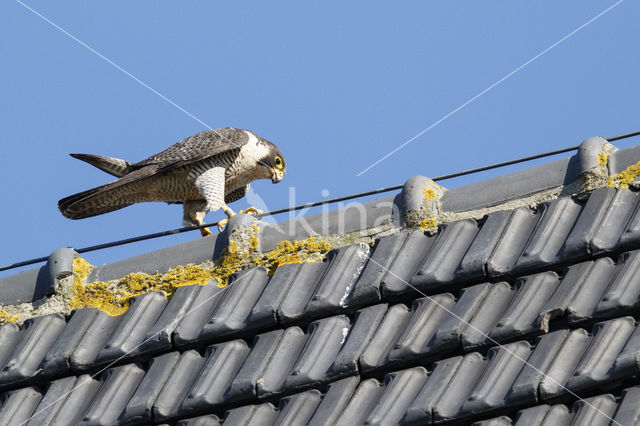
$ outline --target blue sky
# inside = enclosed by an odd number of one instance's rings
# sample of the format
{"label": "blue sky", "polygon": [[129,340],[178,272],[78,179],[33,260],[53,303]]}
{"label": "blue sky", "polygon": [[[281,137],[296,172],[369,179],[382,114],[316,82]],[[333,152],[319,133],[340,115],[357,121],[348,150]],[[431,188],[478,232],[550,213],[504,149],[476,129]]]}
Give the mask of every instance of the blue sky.
{"label": "blue sky", "polygon": [[[640,129],[638,114],[640,57],[637,53],[640,3],[625,0],[367,172],[357,177],[359,172],[517,69],[617,2],[613,1],[407,2],[191,2],[123,1],[67,2],[27,1],[28,5],[194,116],[195,120],[13,0],[0,1],[0,116],[2,151],[0,172],[2,237],[0,265],[46,255],[58,247],[82,247],[181,226],[181,207],[151,202],[81,221],[66,220],[57,210],[57,199],[111,181],[110,176],[66,155],[71,152],[92,153],[138,161],[210,126],[247,128],[279,145],[287,159],[287,176],[278,186],[262,180],[252,186],[270,210],[320,199],[325,188],[332,197],[400,184],[413,175],[434,176],[578,144],[588,136],[611,136]],[[194,232],[84,255],[93,264],[109,262],[200,237]],[[525,165],[443,182],[444,186],[453,187],[512,171]],[[632,139],[615,143],[623,148],[640,142]],[[209,222],[224,217],[219,211],[208,215]],[[235,209],[248,206],[245,200],[232,204]]]}

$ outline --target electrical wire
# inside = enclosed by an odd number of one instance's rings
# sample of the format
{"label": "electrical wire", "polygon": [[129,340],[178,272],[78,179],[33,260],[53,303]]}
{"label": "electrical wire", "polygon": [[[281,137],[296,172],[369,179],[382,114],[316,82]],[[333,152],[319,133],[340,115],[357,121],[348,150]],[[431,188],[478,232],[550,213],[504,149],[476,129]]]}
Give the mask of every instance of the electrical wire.
{"label": "electrical wire", "polygon": [[[136,242],[168,236],[196,230],[207,227],[213,227],[218,225],[219,221],[200,225],[196,225],[169,230],[115,241],[86,247],[74,250],[78,253],[85,253],[128,244]],[[275,210],[258,214],[257,218],[290,212],[334,203],[402,189],[404,185],[396,185],[345,196],[333,198]],[[579,145],[562,149],[499,163],[436,177],[432,178],[433,181],[440,181],[511,165],[568,152],[579,149]],[[46,261],[48,260],[48,256],[41,257],[15,263],[0,267],[0,271],[3,271]],[[612,137],[603,138],[609,142],[620,140],[640,135],[640,131],[624,134]]]}

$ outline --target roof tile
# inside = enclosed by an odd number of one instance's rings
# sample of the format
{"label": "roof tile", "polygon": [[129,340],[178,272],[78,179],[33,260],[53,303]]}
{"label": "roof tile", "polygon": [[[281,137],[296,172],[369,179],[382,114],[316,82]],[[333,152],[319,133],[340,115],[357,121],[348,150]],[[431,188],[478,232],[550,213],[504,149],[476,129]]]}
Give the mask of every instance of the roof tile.
{"label": "roof tile", "polygon": [[38,367],[50,348],[61,332],[66,324],[62,315],[48,315],[29,320],[24,324],[20,333],[20,341],[8,347],[13,347],[13,351],[5,363],[0,373],[0,383],[4,384],[17,382],[34,376],[39,372]]}
{"label": "roof tile", "polygon": [[150,362],[145,375],[124,408],[121,419],[128,422],[147,422],[152,418],[154,403],[181,357],[178,352],[170,352],[152,359]]}
{"label": "roof tile", "polygon": [[[130,353],[138,351],[140,345],[148,331],[151,329],[167,304],[167,300],[163,293],[159,292],[151,292],[133,298],[131,305],[107,341],[105,345],[96,358],[96,362],[107,362]],[[145,347],[149,348],[149,344]]]}
{"label": "roof tile", "polygon": [[249,317],[253,308],[263,291],[269,280],[266,269],[262,267],[259,267],[235,274],[230,284],[228,289],[224,291],[223,299],[204,326],[200,335],[201,339],[216,339],[220,337],[242,332],[251,328],[259,328],[260,323],[249,323]]}
{"label": "roof tile", "polygon": [[118,420],[121,413],[140,382],[145,374],[144,370],[135,364],[129,364],[110,369],[106,371],[102,378],[102,385],[96,395],[92,405],[82,419],[83,423],[94,425],[113,425],[118,424]]}
{"label": "roof tile", "polygon": [[547,203],[541,204],[536,215],[540,217],[527,244],[514,267],[514,271],[538,270],[552,264],[559,263],[562,259],[561,249],[582,207],[572,197],[562,197]]}
{"label": "roof tile", "polygon": [[421,290],[426,291],[449,284],[445,288],[449,289],[455,278],[455,274],[461,262],[475,237],[478,235],[478,227],[475,220],[467,219],[444,225],[437,240],[429,252],[416,273],[410,281],[411,284]]}
{"label": "roof tile", "polygon": [[245,360],[249,352],[249,348],[245,342],[241,340],[235,340],[233,341],[224,343],[208,347],[205,355],[206,361],[202,368],[202,370],[192,386],[181,406],[181,414],[197,411],[207,407],[218,405],[226,401],[225,392]]}
{"label": "roof tile", "polygon": [[8,392],[3,395],[3,403],[0,409],[0,424],[9,425],[23,424],[29,420],[42,398],[42,394],[36,389],[32,387],[28,387]]}

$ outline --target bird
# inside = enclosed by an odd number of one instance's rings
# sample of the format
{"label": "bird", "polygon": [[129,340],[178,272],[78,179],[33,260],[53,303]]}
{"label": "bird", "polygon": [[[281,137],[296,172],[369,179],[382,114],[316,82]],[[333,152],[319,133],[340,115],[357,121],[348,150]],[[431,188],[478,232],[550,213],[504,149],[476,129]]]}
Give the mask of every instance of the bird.
{"label": "bird", "polygon": [[[252,181],[259,179],[269,179],[274,183],[280,182],[285,175],[286,167],[284,155],[276,145],[250,131],[228,127],[219,129],[207,130],[186,138],[158,153],[136,163],[130,163],[122,159],[90,154],[69,154],[74,158],[84,161],[119,179],[59,200],[58,207],[63,216],[70,219],[88,218],[124,208],[135,203],[157,201],[183,205],[183,226],[202,225],[206,214],[221,209],[228,216],[217,224],[221,231],[235,213],[227,204],[240,199],[248,193]],[[257,214],[262,212],[251,207],[241,213]],[[203,237],[212,234],[207,228],[200,228]]]}

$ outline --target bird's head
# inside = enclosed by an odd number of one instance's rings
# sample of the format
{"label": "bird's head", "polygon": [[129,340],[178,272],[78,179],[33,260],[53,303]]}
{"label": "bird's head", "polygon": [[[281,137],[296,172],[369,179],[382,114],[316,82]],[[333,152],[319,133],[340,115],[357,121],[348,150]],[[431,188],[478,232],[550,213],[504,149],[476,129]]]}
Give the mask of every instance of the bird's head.
{"label": "bird's head", "polygon": [[277,183],[282,180],[286,171],[286,165],[284,156],[280,150],[273,143],[268,142],[269,149],[267,155],[260,159],[259,163],[264,167],[265,171],[266,177],[271,179],[273,183]]}

